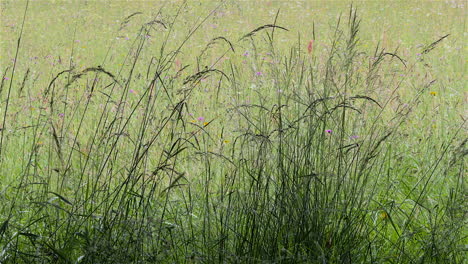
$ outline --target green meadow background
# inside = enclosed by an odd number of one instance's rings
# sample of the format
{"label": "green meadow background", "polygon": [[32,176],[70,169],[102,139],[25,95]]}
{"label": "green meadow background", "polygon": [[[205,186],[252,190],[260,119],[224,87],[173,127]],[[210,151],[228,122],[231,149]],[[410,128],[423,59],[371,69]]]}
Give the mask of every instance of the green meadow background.
{"label": "green meadow background", "polygon": [[467,95],[466,84],[466,5],[465,1],[210,1],[0,1],[0,263],[466,263],[467,240],[466,141]]}

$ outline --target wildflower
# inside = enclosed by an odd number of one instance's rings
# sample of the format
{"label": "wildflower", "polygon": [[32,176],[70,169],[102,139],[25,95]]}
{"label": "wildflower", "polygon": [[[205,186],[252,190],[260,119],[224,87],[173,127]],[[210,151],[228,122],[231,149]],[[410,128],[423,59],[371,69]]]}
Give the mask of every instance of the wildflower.
{"label": "wildflower", "polygon": [[327,129],[324,131],[328,134],[332,134],[333,131],[331,129]]}
{"label": "wildflower", "polygon": [[7,77],[4,77],[3,79],[8,81],[9,80],[11,79]]}
{"label": "wildflower", "polygon": [[384,220],[388,218],[389,217],[387,213],[388,212],[383,211],[381,213],[380,211],[379,218],[382,220]]}
{"label": "wildflower", "polygon": [[226,144],[227,144],[231,141],[227,140],[222,141]]}
{"label": "wildflower", "polygon": [[357,135],[353,135],[349,137],[352,139],[357,139],[360,137]]}
{"label": "wildflower", "polygon": [[254,74],[257,76],[262,76],[263,74],[263,73],[259,71]]}
{"label": "wildflower", "polygon": [[135,92],[132,88],[131,90],[130,88],[129,93],[135,94]]}
{"label": "wildflower", "polygon": [[203,125],[206,126],[210,123],[207,122],[204,122]]}
{"label": "wildflower", "polygon": [[203,121],[206,119],[203,117],[198,117],[197,120],[199,121]]}
{"label": "wildflower", "polygon": [[174,61],[174,63],[177,71],[179,71],[182,67],[182,65],[181,60],[177,59]]}
{"label": "wildflower", "polygon": [[249,52],[247,51],[245,51],[243,55],[244,56],[249,56]]}
{"label": "wildflower", "polygon": [[57,115],[61,118],[65,117],[64,116],[64,113],[60,113]]}
{"label": "wildflower", "polygon": [[435,96],[437,95],[437,92],[433,91],[432,92],[431,90],[430,95]]}
{"label": "wildflower", "polygon": [[313,50],[313,40],[310,40],[308,45],[307,48],[309,54],[311,54]]}

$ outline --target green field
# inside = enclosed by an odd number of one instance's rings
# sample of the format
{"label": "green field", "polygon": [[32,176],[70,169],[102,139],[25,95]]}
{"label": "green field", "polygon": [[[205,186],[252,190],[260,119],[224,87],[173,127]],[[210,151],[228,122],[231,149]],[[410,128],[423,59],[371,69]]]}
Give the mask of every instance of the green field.
{"label": "green field", "polygon": [[467,152],[466,1],[201,1],[12,1],[0,0],[0,263],[461,263],[468,263],[466,156]]}

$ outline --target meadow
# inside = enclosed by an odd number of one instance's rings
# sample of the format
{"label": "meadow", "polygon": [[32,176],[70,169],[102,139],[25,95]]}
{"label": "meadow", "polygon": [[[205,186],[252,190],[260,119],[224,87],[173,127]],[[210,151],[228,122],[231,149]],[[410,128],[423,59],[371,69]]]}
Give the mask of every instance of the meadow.
{"label": "meadow", "polygon": [[468,251],[466,161],[467,148],[466,31],[466,5],[465,1],[232,1],[0,1],[0,263],[466,263]]}

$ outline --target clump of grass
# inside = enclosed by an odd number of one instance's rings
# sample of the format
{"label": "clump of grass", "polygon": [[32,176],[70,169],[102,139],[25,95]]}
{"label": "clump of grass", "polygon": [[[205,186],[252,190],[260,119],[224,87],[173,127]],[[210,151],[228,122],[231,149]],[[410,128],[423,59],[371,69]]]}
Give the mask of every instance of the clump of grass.
{"label": "clump of grass", "polygon": [[[79,70],[71,67],[56,74],[45,89],[39,114],[30,113],[27,117],[31,125],[13,134],[4,134],[8,127],[14,127],[6,108],[2,121],[2,147],[0,173],[13,175],[1,190],[0,261],[6,263],[271,263],[461,263],[465,260],[463,244],[466,240],[463,173],[465,169],[466,140],[459,142],[462,126],[443,141],[420,146],[420,150],[435,149],[428,158],[406,156],[401,153],[403,141],[402,129],[433,80],[409,83],[418,89],[405,103],[397,102],[398,92],[409,84],[396,81],[385,64],[397,62],[410,73],[421,63],[410,64],[397,54],[377,47],[373,55],[359,50],[359,19],[353,7],[333,28],[326,54],[303,50],[301,38],[287,51],[278,48],[276,40],[288,29],[278,23],[279,12],[273,23],[261,26],[242,36],[236,43],[223,36],[214,37],[194,60],[194,67],[176,62],[190,38],[214,11],[198,24],[194,25],[175,50],[168,50],[167,45],[178,17],[184,8],[183,4],[170,20],[156,14],[149,23],[143,24],[118,73],[109,69],[111,61]],[[247,66],[233,59],[225,68],[217,64],[223,57],[246,46],[253,51]],[[147,36],[160,33],[162,41],[158,57],[146,52]],[[200,111],[209,105],[220,108],[208,118],[188,116],[194,110]],[[430,189],[451,178],[439,193]],[[134,13],[125,19],[119,31],[140,13]],[[209,97],[203,91],[209,85],[217,87]],[[265,54],[271,62],[267,64],[258,54]],[[220,99],[220,94],[234,100],[226,102]],[[9,91],[5,101],[20,100],[10,96]],[[442,39],[428,46],[432,51]],[[222,116],[229,116],[229,122],[221,123]],[[412,169],[411,162],[416,159],[418,167]],[[249,103],[240,94],[249,94]],[[26,89],[24,80],[18,87]]]}

